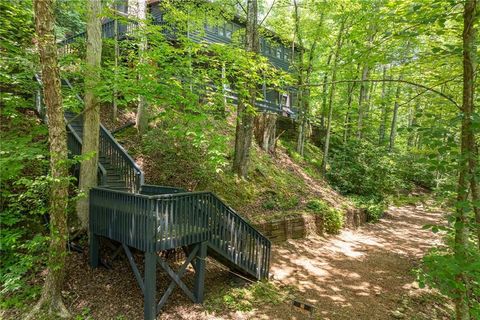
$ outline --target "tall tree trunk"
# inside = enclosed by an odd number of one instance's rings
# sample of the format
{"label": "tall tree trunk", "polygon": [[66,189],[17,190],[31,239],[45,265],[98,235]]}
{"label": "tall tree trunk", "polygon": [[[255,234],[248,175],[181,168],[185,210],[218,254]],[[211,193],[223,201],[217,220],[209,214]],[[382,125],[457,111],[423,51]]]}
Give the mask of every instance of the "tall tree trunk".
{"label": "tall tree trunk", "polygon": [[[472,123],[474,112],[474,74],[476,61],[475,46],[475,31],[474,27],[475,23],[477,4],[477,0],[466,0],[464,8],[463,51],[463,96],[462,111],[461,134],[461,154],[459,164],[459,175],[457,193],[457,198],[458,204],[456,211],[455,223],[454,227],[455,231],[455,254],[458,262],[467,260],[466,251],[469,242],[469,213],[468,206],[462,205],[468,202],[469,189],[475,182],[475,171],[477,163],[474,130]],[[468,285],[468,281],[464,272],[460,271],[455,279],[463,286],[458,291],[455,300],[456,320],[470,320],[469,307],[469,301],[467,291]]]}
{"label": "tall tree trunk", "polygon": [[[387,124],[389,114],[389,110],[387,100],[389,99],[390,95],[391,86],[390,83],[383,82],[382,85],[382,92],[381,113],[381,117],[379,129],[379,145],[383,145],[385,141]],[[385,67],[384,72],[383,79],[387,79],[387,70]]]}
{"label": "tall tree trunk", "polygon": [[[392,152],[395,146],[396,133],[397,127],[398,116],[399,106],[399,100],[401,92],[401,85],[399,82],[396,89],[394,106],[392,119],[391,126],[390,134],[389,151]],[[399,80],[403,79],[400,75]]]}
{"label": "tall tree trunk", "polygon": [[366,102],[368,89],[369,87],[367,82],[369,73],[369,69],[368,65],[364,65],[362,69],[360,88],[359,98],[358,113],[357,134],[357,138],[360,139],[362,138],[363,123],[364,113],[364,105]]}
{"label": "tall tree trunk", "polygon": [[112,120],[115,124],[116,123],[118,114],[118,107],[117,103],[118,95],[117,85],[118,79],[118,65],[119,53],[118,24],[118,18],[117,16],[118,6],[115,6],[114,27],[114,69],[115,67],[114,74],[113,94],[112,99]]}
{"label": "tall tree trunk", "polygon": [[328,111],[328,118],[326,134],[324,149],[321,167],[321,171],[324,176],[326,175],[327,164],[328,160],[329,147],[331,131],[333,111],[333,102],[335,91],[335,84],[336,78],[337,66],[339,59],[340,52],[343,42],[343,34],[345,27],[345,17],[341,22],[341,23],[336,42],[336,46],[335,53],[334,62],[332,70],[332,77],[329,96]]}
{"label": "tall tree trunk", "polygon": [[256,140],[261,149],[272,154],[275,150],[276,136],[276,132],[277,114],[268,112],[262,112],[261,114],[255,117],[254,126],[255,124],[254,132]]}
{"label": "tall tree trunk", "polygon": [[[327,70],[324,74],[323,79],[322,97],[322,101],[321,120],[320,118],[321,126],[322,130],[325,129],[325,119],[327,111],[328,88],[328,74]],[[328,68],[330,65],[333,52],[330,52],[329,57],[328,55],[327,63],[326,67]]]}
{"label": "tall tree trunk", "polygon": [[[365,123],[369,118],[369,117],[372,107],[372,100],[373,102],[372,95],[373,97],[376,91],[377,85],[377,83],[375,82],[373,83],[372,83],[368,91],[366,98],[366,103],[364,111],[364,125],[365,127]],[[368,122],[366,125],[367,129],[368,127]]]}
{"label": "tall tree trunk", "polygon": [[408,137],[407,146],[410,148],[414,146],[415,134],[415,128],[417,124],[417,119],[416,115],[418,111],[419,107],[419,102],[418,99],[414,106],[410,116],[409,123],[409,129],[410,131]]}
{"label": "tall tree trunk", "polygon": [[[232,169],[239,177],[243,178],[247,177],[250,152],[254,127],[254,120],[253,111],[248,109],[243,100],[244,98],[239,93],[237,113],[235,144],[234,156]],[[258,17],[258,5],[257,0],[248,0],[247,5],[246,39],[245,46],[246,51],[257,53],[259,52]],[[248,104],[253,108],[256,104],[257,83],[248,83]]]}
{"label": "tall tree trunk", "polygon": [[294,8],[295,34],[300,46],[299,51],[299,56],[297,68],[297,80],[299,88],[298,95],[299,117],[299,125],[297,141],[296,150],[299,154],[303,156],[304,146],[305,130],[307,118],[307,110],[305,110],[305,106],[304,99],[305,101],[304,92],[305,90],[303,86],[304,82],[305,73],[305,67],[304,54],[305,52],[303,44],[303,37],[300,31],[300,17],[298,4],[296,0],[293,1]]}
{"label": "tall tree trunk", "polygon": [[101,4],[101,0],[90,0],[88,3],[87,20],[87,36],[85,86],[85,106],[83,127],[82,150],[82,154],[89,157],[82,161],[80,169],[79,188],[86,195],[77,201],[77,212],[81,225],[81,230],[87,230],[88,226],[88,193],[91,188],[97,185],[98,160],[100,115],[99,110],[99,103],[94,91],[100,80],[100,67],[102,46],[101,29],[101,15],[102,9]]}
{"label": "tall tree trunk", "polygon": [[26,319],[35,319],[41,310],[46,310],[53,317],[59,316],[65,318],[70,316],[62,300],[62,290],[65,274],[66,245],[68,236],[67,217],[68,192],[67,141],[66,127],[62,105],[61,86],[57,57],[57,48],[54,30],[54,5],[52,0],[34,0],[35,22],[42,73],[44,96],[48,120],[48,128],[50,155],[50,169],[52,178],[50,188],[49,210],[50,218],[50,242],[47,274],[39,301],[29,314]]}
{"label": "tall tree trunk", "polygon": [[[132,10],[132,14],[139,22],[139,32],[140,34],[138,48],[139,65],[143,65],[145,62],[145,52],[147,48],[147,40],[144,34],[145,30],[146,10],[146,0],[133,0],[131,6]],[[136,119],[136,127],[139,134],[145,133],[148,127],[148,118],[149,118],[146,99],[143,95],[139,95],[138,99],[138,103]],[[138,75],[138,81],[141,83],[143,75],[140,72]]]}
{"label": "tall tree trunk", "polygon": [[344,125],[344,135],[343,140],[345,144],[348,141],[350,129],[351,113],[351,107],[353,99],[353,94],[356,83],[354,82],[348,84],[348,90],[347,88],[348,93],[347,108],[345,116]]}

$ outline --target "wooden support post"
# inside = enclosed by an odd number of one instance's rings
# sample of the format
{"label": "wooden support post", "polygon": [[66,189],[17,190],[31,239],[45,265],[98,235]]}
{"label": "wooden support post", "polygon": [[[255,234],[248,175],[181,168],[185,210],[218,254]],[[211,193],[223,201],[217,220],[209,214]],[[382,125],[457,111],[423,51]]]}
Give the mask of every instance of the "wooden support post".
{"label": "wooden support post", "polygon": [[203,303],[204,295],[205,270],[206,262],[205,260],[207,255],[207,242],[203,242],[199,244],[200,247],[196,257],[195,264],[196,265],[195,270],[195,283],[194,292],[196,300],[196,303]]}
{"label": "wooden support post", "polygon": [[145,261],[144,282],[145,286],[144,291],[144,320],[155,320],[157,312],[156,311],[156,274],[157,256],[155,252],[145,252]]}
{"label": "wooden support post", "polygon": [[98,267],[99,261],[99,237],[92,232],[91,234],[90,232],[89,243],[89,254],[90,266],[94,268]]}

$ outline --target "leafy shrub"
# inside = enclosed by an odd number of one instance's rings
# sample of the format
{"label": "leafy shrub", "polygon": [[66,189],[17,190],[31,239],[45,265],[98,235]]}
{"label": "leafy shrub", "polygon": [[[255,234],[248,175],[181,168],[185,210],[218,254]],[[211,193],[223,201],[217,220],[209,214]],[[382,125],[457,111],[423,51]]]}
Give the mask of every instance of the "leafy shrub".
{"label": "leafy shrub", "polygon": [[367,222],[373,222],[377,221],[382,218],[387,208],[387,204],[385,200],[379,198],[373,197],[368,197],[356,196],[351,198],[357,207],[365,211],[367,218]]}
{"label": "leafy shrub", "polygon": [[227,135],[218,134],[218,130],[222,129],[217,121],[211,117],[203,115],[179,115],[173,112],[160,113],[158,124],[143,137],[141,152],[147,156],[148,175],[156,184],[173,185],[194,189],[198,186],[203,187],[213,180],[219,172],[225,169],[227,163]]}
{"label": "leafy shrub", "polygon": [[334,187],[344,194],[354,194],[368,196],[382,197],[387,194],[391,194],[403,189],[408,189],[410,186],[408,182],[402,180],[399,169],[393,156],[389,155],[383,147],[379,147],[364,141],[352,141],[345,144],[341,144],[332,150],[332,155],[329,162],[331,167],[326,176]]}
{"label": "leafy shrub", "polygon": [[307,202],[306,207],[311,210],[318,213],[319,212],[321,212],[329,210],[329,207],[324,201],[315,199],[316,200],[309,200],[311,201]]}
{"label": "leafy shrub", "polygon": [[324,201],[315,199],[317,200],[312,200],[307,203],[306,207],[316,214],[321,215],[323,220],[323,225],[326,232],[330,234],[338,234],[343,226],[344,220],[344,216],[341,211],[334,208],[328,206]]}
{"label": "leafy shrub", "polygon": [[[454,255],[452,248],[453,243],[450,239],[450,246],[434,248],[423,258],[423,266],[418,272],[418,278],[420,287],[430,286],[436,288],[443,294],[453,299],[457,296],[459,291],[468,291],[470,302],[470,314],[472,319],[480,319],[480,304],[476,303],[480,300],[480,253],[472,241],[471,245],[467,246],[465,254],[466,259],[460,259]],[[461,282],[457,280],[460,271],[463,273],[468,283],[468,288]],[[452,230],[448,230],[451,236],[453,234]],[[436,230],[434,225],[432,231]]]}
{"label": "leafy shrub", "polygon": [[7,108],[2,110],[3,125],[0,137],[2,144],[2,150],[0,154],[0,200],[0,210],[2,214],[0,221],[0,253],[2,258],[0,264],[1,308],[19,307],[29,298],[36,296],[39,292],[39,288],[28,284],[38,270],[43,266],[46,258],[47,239],[45,235],[46,229],[43,224],[43,217],[47,212],[48,187],[49,183],[46,174],[47,170],[45,128],[37,124],[37,119],[25,110],[18,110],[9,107],[7,102]]}

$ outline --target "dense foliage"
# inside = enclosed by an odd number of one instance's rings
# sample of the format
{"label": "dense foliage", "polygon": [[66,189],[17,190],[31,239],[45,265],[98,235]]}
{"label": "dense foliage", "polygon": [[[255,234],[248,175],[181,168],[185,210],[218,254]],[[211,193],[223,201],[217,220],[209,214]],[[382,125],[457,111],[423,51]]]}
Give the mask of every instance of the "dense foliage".
{"label": "dense foliage", "polygon": [[[413,0],[259,1],[260,34],[274,43],[280,41],[291,57],[289,72],[272,67],[268,58],[245,50],[246,28],[232,31],[230,44],[215,44],[194,41],[189,35],[203,36],[206,24],[211,28],[223,28],[225,20],[249,21],[244,1],[221,1],[161,1],[163,24],[154,24],[150,15],[146,21],[115,14],[112,1],[106,1],[102,18],[117,19],[119,24],[132,26],[127,38],[103,40],[101,77],[93,90],[102,105],[102,121],[112,129],[137,121],[137,126],[118,131],[115,136],[143,166],[151,183],[179,186],[191,190],[212,190],[232,205],[241,207],[250,221],[271,220],[297,214],[321,215],[326,233],[337,234],[345,223],[345,212],[320,197],[319,188],[333,188],[366,212],[368,221],[378,221],[392,202],[417,189],[437,197],[446,210],[454,212],[443,227],[429,226],[432,230],[446,232],[445,247],[434,249],[425,257],[419,275],[422,284],[435,287],[454,300],[467,296],[472,318],[480,317],[477,301],[480,295],[478,220],[474,216],[480,205],[473,190],[480,176],[477,159],[465,161],[478,153],[480,114],[472,107],[470,120],[474,147],[467,151],[462,143],[465,108],[462,103],[464,46],[462,42],[464,1],[436,0],[429,3]],[[46,128],[34,111],[36,90],[33,79],[39,68],[34,29],[34,16],[30,1],[0,1],[2,24],[0,28],[1,149],[0,166],[1,208],[0,263],[2,307],[17,307],[39,292],[33,277],[44,267],[47,241],[49,179]],[[248,178],[235,176],[231,171],[235,150],[235,133],[239,126],[236,103],[226,98],[228,90],[235,90],[239,101],[246,101],[246,114],[258,119],[261,112],[248,102],[253,88],[275,89],[280,97],[288,87],[297,89],[296,119],[288,129],[277,129],[274,141],[278,152],[265,152],[255,145],[251,148]],[[81,112],[83,107],[74,94],[84,94],[86,39],[78,37],[61,56],[61,74],[75,84],[75,92],[63,90],[64,108]],[[59,40],[85,31],[85,2],[58,0],[53,10],[56,17],[55,34]],[[260,295],[277,302],[283,298],[259,285],[251,291],[224,292],[215,303],[227,308],[250,310]],[[466,161],[470,167],[465,179],[471,179],[471,193],[460,199],[459,177]],[[137,117],[140,104],[146,108],[146,130],[140,130]],[[475,90],[472,105],[480,105],[480,94]],[[467,232],[467,240],[459,244],[460,229]],[[474,75],[472,88],[478,88],[479,77]],[[479,47],[472,46],[471,54],[478,57]],[[262,99],[262,90],[258,90],[256,98]],[[478,19],[472,25],[478,29]]]}

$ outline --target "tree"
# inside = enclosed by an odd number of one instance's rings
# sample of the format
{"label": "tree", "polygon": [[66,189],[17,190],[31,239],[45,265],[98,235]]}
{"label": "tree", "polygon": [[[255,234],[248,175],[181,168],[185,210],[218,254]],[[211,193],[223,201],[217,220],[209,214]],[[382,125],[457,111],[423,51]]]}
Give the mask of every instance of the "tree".
{"label": "tree", "polygon": [[40,299],[27,318],[33,319],[45,308],[50,315],[64,318],[69,317],[69,313],[62,301],[62,289],[64,281],[67,237],[68,237],[67,218],[68,190],[69,186],[67,160],[67,141],[66,126],[63,113],[59,71],[57,57],[57,48],[54,31],[54,18],[53,14],[54,4],[53,0],[34,0],[34,6],[36,31],[42,74],[44,98],[47,112],[49,138],[51,179],[49,204],[50,224],[49,223],[51,237],[49,250],[48,271],[43,287]]}
{"label": "tree", "polygon": [[[457,194],[457,207],[455,221],[455,255],[458,261],[465,261],[467,248],[469,245],[469,208],[468,201],[469,191],[474,191],[469,187],[476,186],[476,169],[477,161],[474,128],[472,121],[474,113],[474,94],[475,92],[474,75],[476,63],[475,44],[475,23],[477,11],[477,0],[465,0],[463,19],[464,24],[463,29],[463,101],[461,109],[462,113],[461,132],[461,154],[459,164]],[[468,288],[468,281],[463,270],[459,271],[455,281],[462,285],[458,288],[455,300],[456,320],[470,320]]]}
{"label": "tree", "polygon": [[[254,126],[254,113],[253,109],[256,103],[257,87],[257,82],[248,83],[248,98],[246,102],[239,92],[237,111],[234,157],[232,171],[242,178],[246,178],[248,171],[248,166]],[[246,25],[245,48],[247,52],[252,53],[254,57],[259,51],[258,18],[258,5],[257,0],[247,0],[247,18]]]}
{"label": "tree", "polygon": [[342,47],[343,43],[343,35],[345,30],[346,18],[342,17],[339,28],[336,42],[336,46],[334,55],[334,59],[332,69],[332,73],[329,97],[328,108],[328,113],[326,135],[324,147],[324,152],[321,167],[322,174],[325,176],[327,167],[329,149],[330,145],[330,139],[332,126],[333,112],[334,104],[333,106],[333,101],[335,93],[336,82],[337,72],[337,68],[340,57],[340,51]]}
{"label": "tree", "polygon": [[[254,121],[254,135],[257,143],[261,149],[267,152],[273,153],[275,151],[276,145],[277,114],[267,111],[263,111],[255,116]],[[275,4],[275,0],[271,5],[271,6],[266,15],[263,19],[259,24],[257,28],[258,29],[268,16],[270,12],[273,8]],[[260,49],[258,45],[258,50],[256,53],[258,54]]]}
{"label": "tree", "polygon": [[[304,32],[300,25],[300,10],[299,5],[296,0],[294,0],[294,11],[295,37],[298,41],[300,47],[296,70],[298,83],[296,84],[301,88],[298,92],[299,119],[299,126],[296,150],[302,157],[304,154],[304,149],[306,137],[306,131],[310,109],[310,91],[308,87],[303,87],[304,84],[308,86],[312,75],[314,58],[315,58],[317,54],[316,49],[320,34],[320,32],[316,32],[315,36],[311,39],[312,43],[308,51],[305,62],[305,50]],[[323,24],[324,17],[323,10],[318,23],[315,27],[316,30],[320,30]]]}
{"label": "tree", "polygon": [[99,140],[100,116],[99,102],[95,92],[95,88],[98,84],[100,80],[100,67],[102,47],[101,28],[101,15],[102,9],[101,4],[101,0],[92,0],[88,2],[87,25],[86,73],[85,74],[85,106],[83,122],[82,154],[87,158],[82,161],[80,169],[79,188],[86,195],[77,201],[77,212],[81,225],[81,230],[86,230],[88,227],[88,191],[97,184],[97,172],[98,162]]}
{"label": "tree", "polygon": [[[400,104],[399,101],[401,93],[401,83],[398,83],[397,86],[395,96],[394,106],[391,124],[391,126],[389,144],[389,151],[392,152],[395,146],[395,142],[397,131],[398,113]],[[399,79],[400,81],[401,79],[401,75]]]}
{"label": "tree", "polygon": [[[139,29],[138,56],[139,60],[138,61],[141,67],[146,61],[145,56],[145,52],[147,48],[147,38],[143,33],[145,32],[145,28],[146,12],[147,8],[146,4],[146,0],[133,0],[129,6],[129,12],[132,11],[132,16],[138,20],[140,28]],[[148,118],[149,118],[146,99],[143,95],[139,95],[138,100],[138,104],[136,118],[136,125],[137,129],[140,134],[144,134],[148,127]],[[140,72],[138,76],[140,83],[142,80],[142,73]]]}

